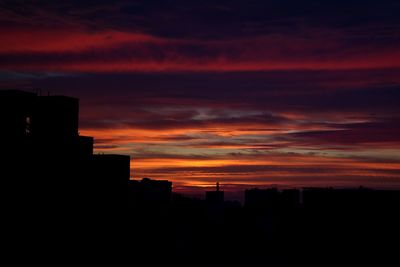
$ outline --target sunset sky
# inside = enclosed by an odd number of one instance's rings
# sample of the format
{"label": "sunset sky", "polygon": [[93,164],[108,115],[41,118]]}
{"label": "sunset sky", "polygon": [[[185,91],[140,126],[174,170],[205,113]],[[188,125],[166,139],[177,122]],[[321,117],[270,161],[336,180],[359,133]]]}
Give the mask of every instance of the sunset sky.
{"label": "sunset sky", "polygon": [[95,153],[131,154],[131,174],[134,179],[145,177],[172,180],[176,191],[194,194],[219,181],[228,192],[250,187],[274,185],[285,187],[320,186],[363,186],[381,188],[400,188],[400,1],[313,0],[203,1],[176,0],[172,1],[53,1],[0,1],[0,88],[30,90],[40,88],[43,94],[62,94],[80,98],[80,134],[95,136]]}

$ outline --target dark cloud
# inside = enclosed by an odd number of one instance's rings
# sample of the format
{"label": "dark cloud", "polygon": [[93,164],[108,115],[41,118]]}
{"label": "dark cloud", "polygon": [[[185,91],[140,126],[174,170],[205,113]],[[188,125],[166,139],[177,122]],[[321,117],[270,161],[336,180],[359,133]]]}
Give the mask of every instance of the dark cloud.
{"label": "dark cloud", "polygon": [[[103,107],[109,104],[118,108],[129,108],[142,117],[144,113],[137,108],[166,107],[187,108],[180,111],[192,116],[197,113],[193,114],[186,109],[201,108],[226,108],[262,111],[263,113],[280,111],[291,112],[295,111],[312,113],[339,112],[381,113],[394,114],[400,110],[396,100],[400,99],[399,90],[400,82],[399,78],[400,70],[395,69],[384,71],[329,71],[307,72],[303,71],[213,74],[209,73],[199,74],[133,74],[83,75],[30,80],[30,87],[39,87],[50,90],[54,93],[68,94],[78,96],[85,105],[96,105]],[[158,114],[165,117],[170,114],[163,111]]]}
{"label": "dark cloud", "polygon": [[308,131],[291,134],[294,139],[301,143],[303,141],[311,145],[335,145],[358,146],[361,144],[368,146],[368,144],[381,143],[387,143],[391,146],[400,144],[400,117],[392,117],[390,118],[384,118],[379,121],[362,123],[342,125],[339,130]]}
{"label": "dark cloud", "polygon": [[278,32],[293,33],[309,26],[331,28],[345,28],[364,27],[372,25],[379,26],[384,30],[391,26],[398,26],[400,20],[396,14],[400,9],[398,1],[387,0],[383,1],[360,1],[356,0],[346,1],[308,1],[284,0],[264,1],[260,0],[243,2],[238,0],[224,1],[145,1],[133,1],[119,0],[112,3],[106,1],[3,1],[2,6],[3,20],[16,23],[23,22],[37,25],[53,23],[71,23],[82,24],[93,30],[106,27],[127,30],[145,31],[160,36],[183,38],[231,38],[247,36],[262,35]]}

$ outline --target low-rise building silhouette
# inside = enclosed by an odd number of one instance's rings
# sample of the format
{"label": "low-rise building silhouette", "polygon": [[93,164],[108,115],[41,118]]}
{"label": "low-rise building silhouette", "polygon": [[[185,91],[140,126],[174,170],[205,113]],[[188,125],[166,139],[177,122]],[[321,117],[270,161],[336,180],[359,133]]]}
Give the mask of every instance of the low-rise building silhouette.
{"label": "low-rise building silhouette", "polygon": [[220,188],[219,182],[217,182],[216,185],[216,190],[214,191],[206,191],[206,202],[208,206],[219,206],[223,204],[224,202],[224,191],[221,191]]}
{"label": "low-rise building silhouette", "polygon": [[245,190],[245,207],[256,210],[269,211],[280,211],[284,210],[289,211],[299,208],[300,204],[300,191],[296,189],[285,189],[280,191],[276,188],[272,188],[262,189],[255,188]]}
{"label": "low-rise building silhouette", "polygon": [[165,180],[153,180],[148,178],[144,178],[141,180],[129,180],[129,203],[131,207],[138,208],[163,208],[169,205],[171,201],[172,193],[172,182]]}
{"label": "low-rise building silhouette", "polygon": [[92,164],[91,168],[94,188],[98,197],[96,198],[103,201],[103,206],[107,206],[111,208],[127,208],[128,200],[128,188],[130,173],[130,157],[126,155],[102,154],[98,154],[92,156]]}
{"label": "low-rise building silhouette", "polygon": [[308,188],[303,189],[303,201],[304,207],[315,212],[349,211],[347,212],[357,211],[368,212],[386,209],[394,209],[400,205],[400,191],[396,190],[381,190],[361,187],[359,188]]}
{"label": "low-rise building silhouette", "polygon": [[264,189],[253,188],[255,189],[249,189],[245,190],[245,207],[249,208],[260,209],[264,209],[269,210],[273,209],[277,207],[279,202],[279,194],[278,189],[274,188]]}

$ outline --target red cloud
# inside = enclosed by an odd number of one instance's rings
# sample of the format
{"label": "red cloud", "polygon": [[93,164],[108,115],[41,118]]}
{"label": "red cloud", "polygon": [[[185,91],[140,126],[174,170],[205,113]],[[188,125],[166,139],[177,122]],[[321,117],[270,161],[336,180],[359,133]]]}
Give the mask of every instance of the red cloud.
{"label": "red cloud", "polygon": [[80,52],[93,50],[101,48],[113,47],[120,44],[125,43],[157,42],[157,38],[145,34],[137,33],[131,33],[108,30],[102,31],[89,32],[77,29],[62,28],[54,29],[26,28],[6,29],[0,29],[2,33],[2,39],[0,45],[0,54],[14,54],[49,53],[61,53]]}
{"label": "red cloud", "polygon": [[234,40],[212,40],[174,39],[160,38],[142,33],[113,31],[109,30],[90,32],[78,29],[61,29],[56,30],[42,29],[15,29],[5,31],[0,46],[0,69],[7,70],[42,71],[87,72],[164,72],[185,71],[200,72],[215,71],[219,72],[240,71],[297,70],[375,69],[400,67],[400,48],[391,44],[371,45],[364,43],[348,45],[343,36],[335,34],[329,37],[327,33],[315,33],[315,38],[307,38],[300,34],[296,35],[273,35]]}

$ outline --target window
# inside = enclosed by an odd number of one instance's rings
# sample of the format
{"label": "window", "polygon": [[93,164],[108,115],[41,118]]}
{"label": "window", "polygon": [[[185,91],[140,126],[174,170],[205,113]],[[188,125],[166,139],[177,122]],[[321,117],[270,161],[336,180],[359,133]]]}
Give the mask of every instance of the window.
{"label": "window", "polygon": [[31,133],[31,119],[28,115],[28,117],[26,117],[25,124],[26,122],[25,127],[25,131],[26,135],[30,135]]}

